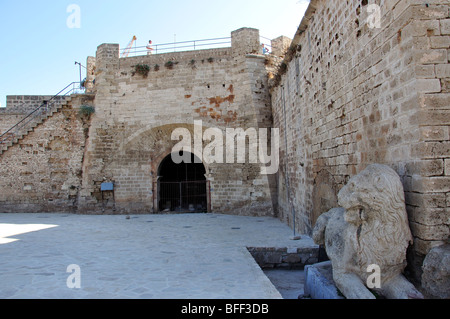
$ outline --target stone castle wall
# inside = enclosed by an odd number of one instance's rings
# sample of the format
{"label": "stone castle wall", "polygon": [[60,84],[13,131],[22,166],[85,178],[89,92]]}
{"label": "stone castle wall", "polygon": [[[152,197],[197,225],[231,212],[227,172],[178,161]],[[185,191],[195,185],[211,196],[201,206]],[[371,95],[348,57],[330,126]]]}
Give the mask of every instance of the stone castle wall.
{"label": "stone castle wall", "polygon": [[[226,128],[251,129],[271,128],[272,118],[265,57],[262,53],[258,29],[243,28],[232,33],[230,47],[226,48],[141,56],[128,58],[119,58],[119,45],[105,44],[98,47],[97,56],[87,58],[86,93],[94,99],[88,103],[96,108],[88,127],[76,117],[83,100],[70,103],[61,111],[50,117],[1,155],[2,168],[5,172],[4,189],[0,207],[2,211],[75,211],[81,213],[150,213],[159,211],[157,196],[160,164],[171,152],[177,142],[171,139],[174,129],[186,128],[194,138],[198,131],[194,124],[202,123],[201,135],[208,129],[213,128],[221,132],[223,139],[221,147],[223,160],[218,163],[205,163],[206,175],[210,188],[210,210],[217,212],[246,215],[276,215],[276,180],[271,176],[262,175],[260,163],[237,163],[236,155],[231,164],[227,162]],[[0,128],[5,131],[50,97],[9,96],[7,108],[0,115]],[[100,185],[105,182],[114,182],[114,203],[109,196],[105,204]],[[200,141],[200,147],[192,151],[200,158],[204,147],[216,139]],[[56,139],[63,145],[57,147],[59,153],[55,155],[48,143]],[[149,73],[144,75],[136,71],[136,65],[148,65]],[[237,153],[237,144],[234,139],[231,150]],[[11,182],[16,175],[21,176],[13,186]],[[248,156],[250,141],[246,146]]]}
{"label": "stone castle wall", "polygon": [[292,226],[295,218],[296,226],[301,233],[310,233],[318,216],[337,205],[337,194],[350,178],[372,163],[387,164],[396,170],[402,178],[411,228],[414,235],[414,251],[419,260],[434,246],[442,244],[449,237],[450,178],[449,163],[450,157],[449,122],[450,118],[449,65],[450,54],[449,1],[433,1],[428,3],[401,1],[368,1],[379,5],[381,17],[379,28],[372,25],[374,12],[367,1],[319,1],[312,1],[286,58],[279,69],[281,73],[272,80],[272,103],[275,127],[280,127],[282,139],[278,197],[280,218]]}
{"label": "stone castle wall", "polygon": [[[84,165],[83,187],[80,198],[80,211],[98,210],[101,182],[110,181],[116,185],[115,194],[117,211],[140,213],[158,212],[157,190],[158,170],[162,160],[171,153],[173,148],[178,142],[171,139],[172,133],[177,128],[186,128],[194,138],[194,121],[202,121],[203,129],[216,128],[222,131],[224,137],[227,128],[270,128],[272,120],[265,59],[261,52],[258,30],[245,28],[232,32],[232,46],[227,48],[120,58],[118,45],[106,44],[99,46],[95,60],[95,101],[96,113],[90,129],[90,141]],[[274,203],[276,186],[269,181],[269,177],[260,175],[260,164],[205,163],[207,175],[211,188],[211,209],[215,212],[249,215],[274,215]],[[147,66],[149,71],[147,75],[136,72],[136,65]],[[209,142],[205,141],[201,146],[200,152]]]}

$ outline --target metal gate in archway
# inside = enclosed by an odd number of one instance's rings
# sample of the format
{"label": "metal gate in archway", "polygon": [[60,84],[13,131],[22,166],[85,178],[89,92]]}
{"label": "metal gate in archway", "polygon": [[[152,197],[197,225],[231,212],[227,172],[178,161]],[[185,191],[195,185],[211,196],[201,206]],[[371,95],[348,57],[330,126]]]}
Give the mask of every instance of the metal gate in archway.
{"label": "metal gate in archway", "polygon": [[176,213],[206,213],[210,211],[210,182],[206,180],[202,181],[192,181],[170,182],[158,182],[157,188],[158,190],[158,203],[159,211],[169,213],[169,212]]}

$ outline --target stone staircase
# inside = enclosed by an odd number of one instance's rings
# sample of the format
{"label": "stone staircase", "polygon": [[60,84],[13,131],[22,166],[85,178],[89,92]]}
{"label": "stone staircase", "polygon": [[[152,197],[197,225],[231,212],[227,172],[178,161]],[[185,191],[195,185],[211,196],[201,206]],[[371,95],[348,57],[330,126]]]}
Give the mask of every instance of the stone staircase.
{"label": "stone staircase", "polygon": [[[0,135],[0,156],[4,153],[11,147],[17,144],[44,122],[65,107],[73,106],[73,98],[80,95],[85,96],[85,94],[80,92],[84,91],[81,86],[81,82],[72,82],[55,95],[47,100],[45,100],[36,108],[10,129],[4,133]],[[19,108],[24,105],[17,107]]]}
{"label": "stone staircase", "polygon": [[41,105],[39,110],[36,111],[37,114],[33,114],[21,124],[25,124],[20,126],[5,135],[3,140],[0,140],[0,156],[4,153],[11,147],[17,144],[22,140],[29,134],[35,130],[35,128],[39,126],[45,122],[48,118],[52,117],[55,113],[59,112],[62,108],[69,105],[71,101],[71,97],[67,97],[64,102],[60,103],[55,103],[50,106]]}
{"label": "stone staircase", "polygon": [[11,147],[17,144],[33,131],[56,113],[60,111],[62,108],[70,106],[72,98],[69,96],[62,100],[59,100],[48,105],[44,103],[36,109],[21,121],[7,133],[3,135],[0,139],[0,156],[4,153]]}

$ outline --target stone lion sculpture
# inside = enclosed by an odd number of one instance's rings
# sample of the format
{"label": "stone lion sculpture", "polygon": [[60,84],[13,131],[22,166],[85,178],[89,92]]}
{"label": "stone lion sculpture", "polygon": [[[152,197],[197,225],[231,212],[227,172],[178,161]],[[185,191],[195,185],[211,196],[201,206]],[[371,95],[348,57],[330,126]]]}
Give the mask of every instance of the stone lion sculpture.
{"label": "stone lion sculpture", "polygon": [[352,178],[349,182],[338,194],[338,201],[340,208],[335,208],[320,216],[313,231],[313,238],[316,244],[324,245],[332,264],[333,272],[333,278],[338,289],[349,299],[372,299],[376,297],[366,287],[369,277],[373,274],[372,265],[378,265],[380,272],[380,285],[374,290],[385,297],[395,299],[407,299],[424,298],[402,274],[406,264],[406,250],[412,242],[412,236],[405,207],[403,187],[399,177],[395,171],[384,165],[375,164],[370,166],[360,174]]}

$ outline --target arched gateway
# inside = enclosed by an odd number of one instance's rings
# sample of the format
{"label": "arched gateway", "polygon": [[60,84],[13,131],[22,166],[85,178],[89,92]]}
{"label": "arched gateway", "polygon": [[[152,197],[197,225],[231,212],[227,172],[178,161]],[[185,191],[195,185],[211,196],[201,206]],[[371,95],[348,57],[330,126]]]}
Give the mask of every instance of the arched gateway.
{"label": "arched gateway", "polygon": [[158,211],[163,212],[192,213],[199,213],[208,212],[209,194],[209,183],[206,178],[206,171],[205,167],[195,155],[191,154],[191,159],[190,163],[183,162],[179,164],[174,163],[171,154],[162,160],[158,170]]}

